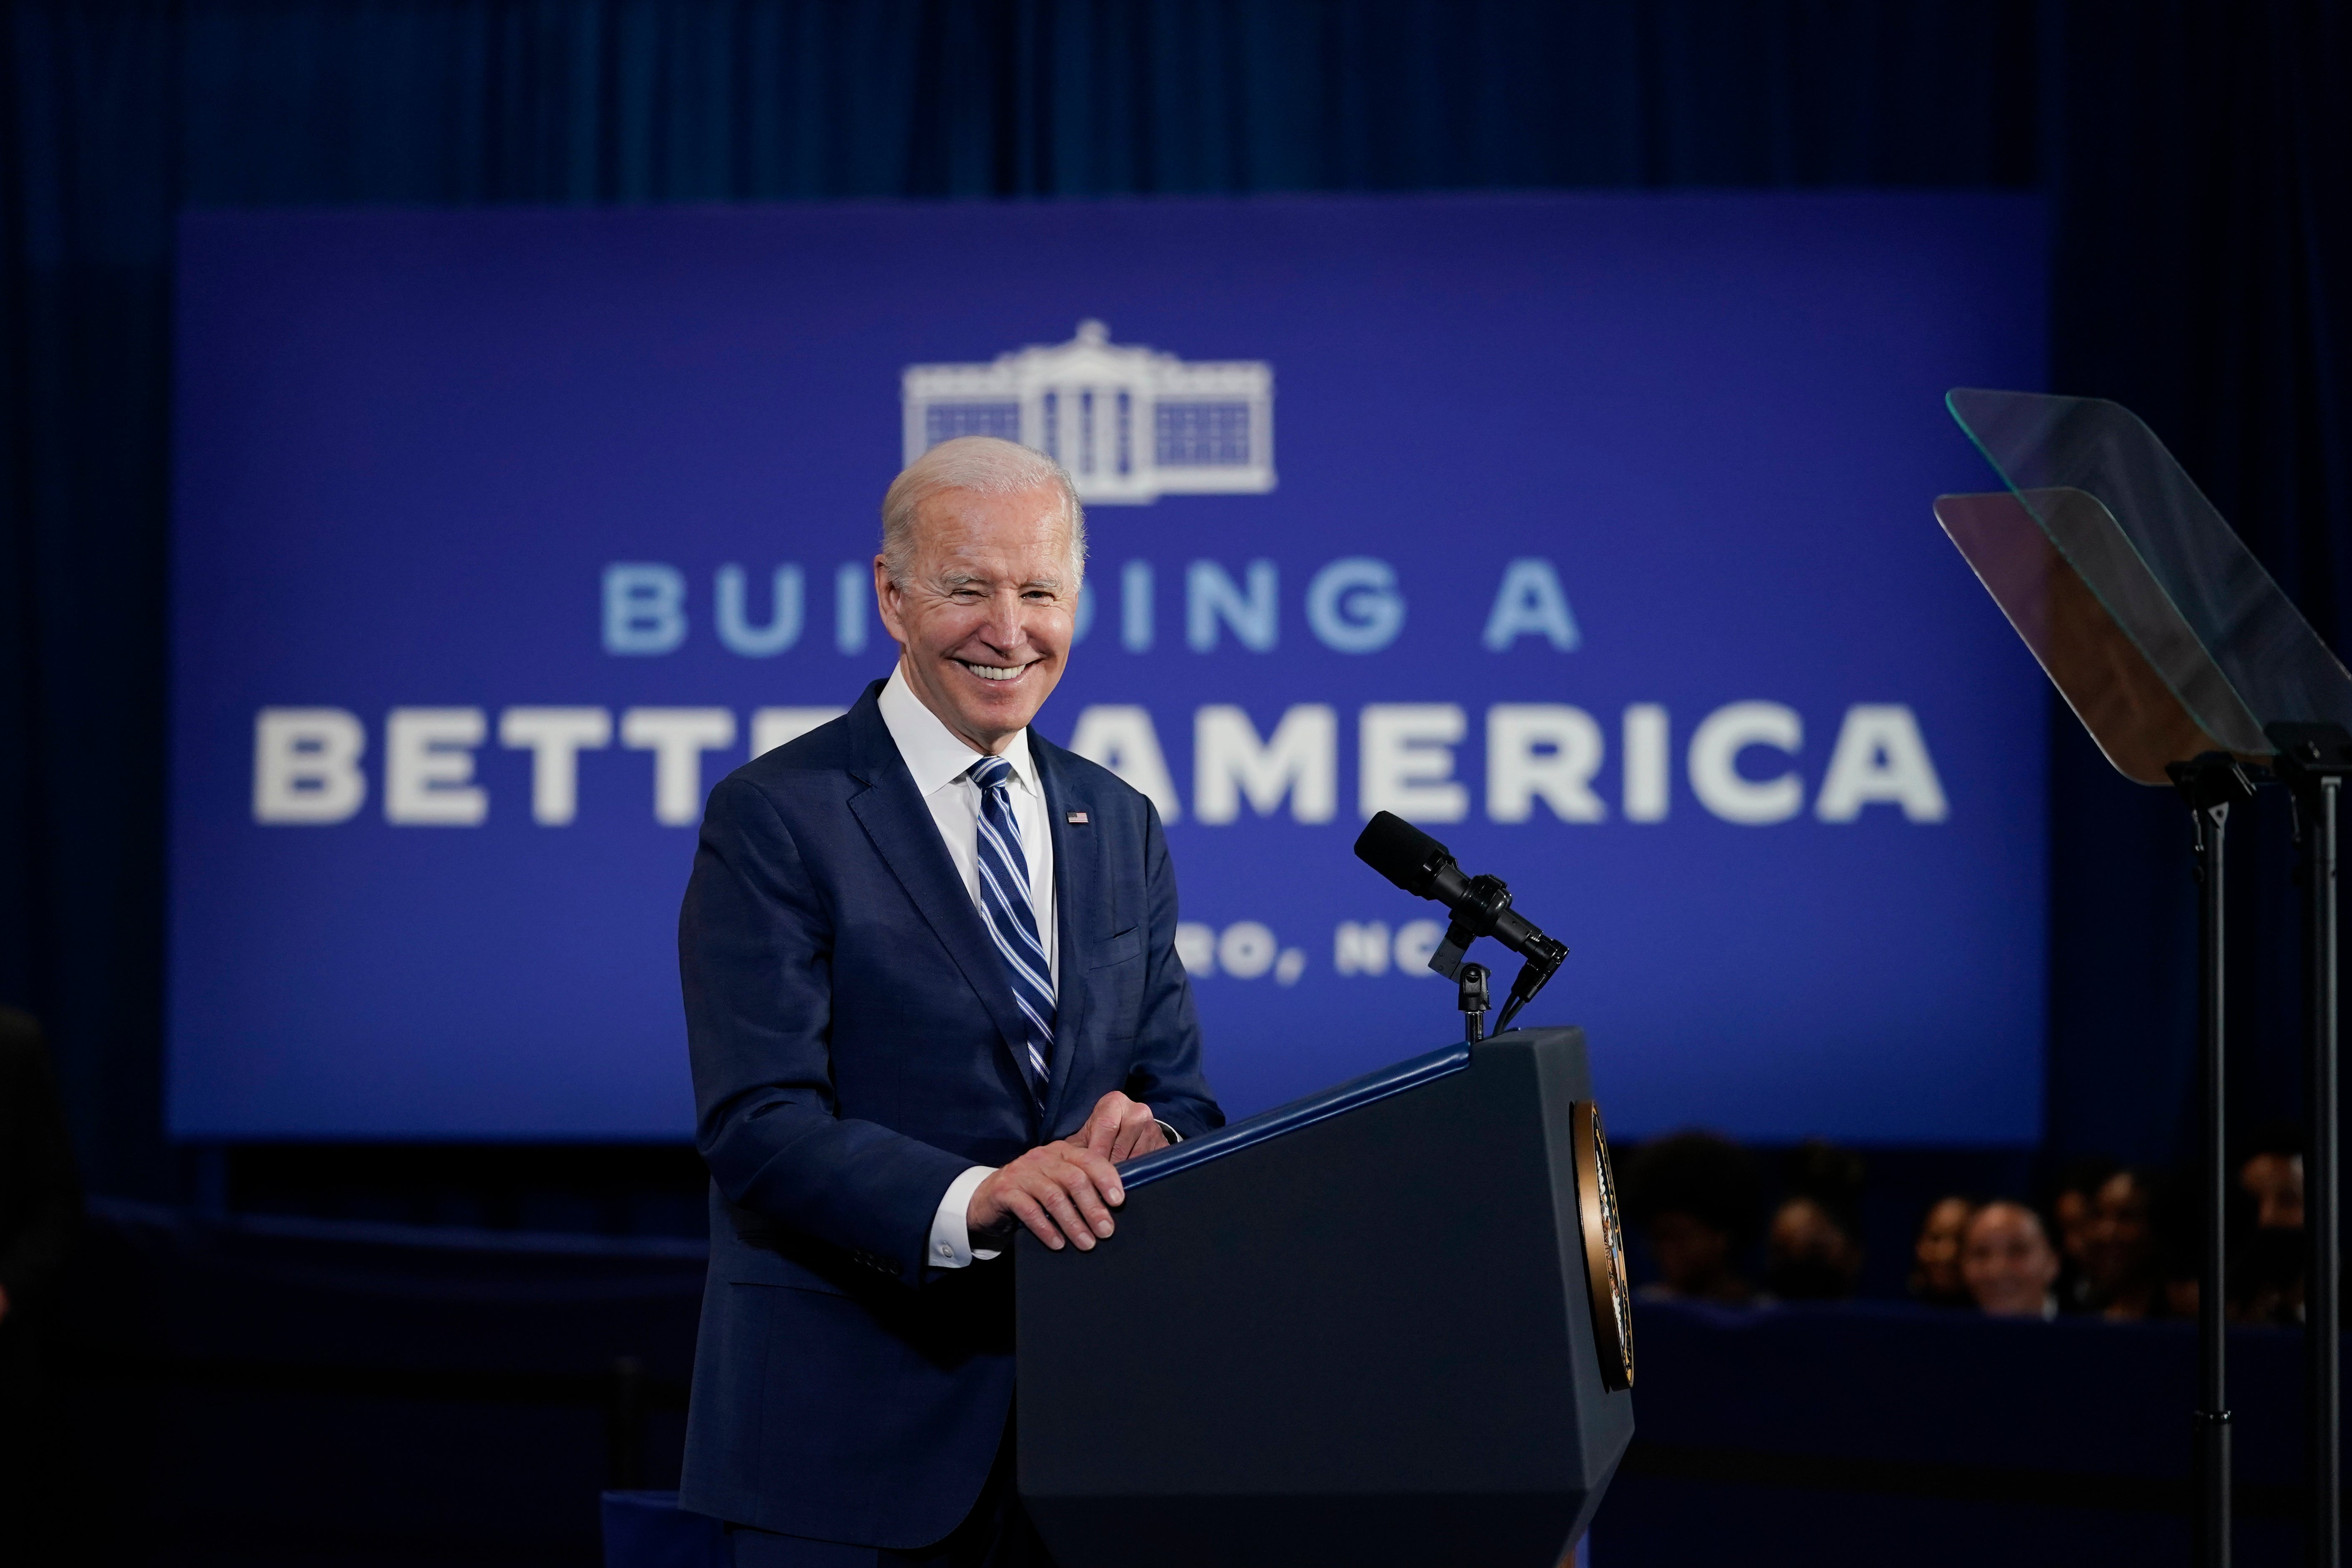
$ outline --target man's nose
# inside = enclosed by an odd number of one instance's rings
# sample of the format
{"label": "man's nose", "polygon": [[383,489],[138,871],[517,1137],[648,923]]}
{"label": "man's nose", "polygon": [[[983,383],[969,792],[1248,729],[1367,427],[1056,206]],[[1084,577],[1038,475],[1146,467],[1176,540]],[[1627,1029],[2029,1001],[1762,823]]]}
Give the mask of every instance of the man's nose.
{"label": "man's nose", "polygon": [[1007,646],[1015,646],[1026,640],[1031,605],[1016,592],[1008,592],[992,597],[985,632],[990,637]]}

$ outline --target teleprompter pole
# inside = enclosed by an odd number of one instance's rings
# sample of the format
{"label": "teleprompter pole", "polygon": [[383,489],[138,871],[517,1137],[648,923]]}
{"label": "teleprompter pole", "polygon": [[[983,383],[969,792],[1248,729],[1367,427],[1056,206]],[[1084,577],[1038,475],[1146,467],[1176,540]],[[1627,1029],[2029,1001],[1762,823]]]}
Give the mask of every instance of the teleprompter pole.
{"label": "teleprompter pole", "polygon": [[2276,770],[2294,793],[2305,904],[2307,1024],[2307,1124],[2305,1168],[2306,1395],[2308,1510],[2306,1562],[2314,1568],[2340,1568],[2342,1545],[2341,1471],[2340,1247],[2338,1225],[2339,1114],[2339,999],[2337,878],[2341,795],[2344,779],[2352,775],[2352,734],[2336,725],[2276,724],[2267,731],[2278,752]]}
{"label": "teleprompter pole", "polygon": [[2338,1113],[2336,876],[2340,776],[2318,780],[2312,819],[2305,827],[2312,1001],[2307,1088],[2309,1127],[2305,1157],[2305,1329],[2308,1362],[2309,1562],[2315,1568],[2338,1568],[2342,1545],[2339,1302],[2340,1262],[2336,1205]]}
{"label": "teleprompter pole", "polygon": [[2241,766],[2226,753],[2211,752],[2167,769],[2191,810],[2200,896],[2201,1138],[2196,1184],[2201,1195],[2199,1321],[2200,1399],[2195,1417],[2195,1457],[2198,1493],[2195,1562],[2202,1568],[2228,1568],[2231,1561],[2231,1415],[2227,1404],[2224,1300],[2226,1190],[2225,1090],[2225,832],[2231,805],[2252,798],[2253,785]]}

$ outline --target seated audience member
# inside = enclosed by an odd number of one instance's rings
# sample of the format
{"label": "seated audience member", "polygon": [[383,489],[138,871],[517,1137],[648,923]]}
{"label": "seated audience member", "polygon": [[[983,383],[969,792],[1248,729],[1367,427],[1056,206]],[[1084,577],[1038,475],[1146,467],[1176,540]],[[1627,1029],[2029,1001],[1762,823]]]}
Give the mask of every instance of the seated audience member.
{"label": "seated audience member", "polygon": [[1627,1210],[1644,1235],[1660,1270],[1660,1279],[1641,1293],[1653,1298],[1679,1298],[1743,1305],[1752,1302],[1754,1294],[1742,1272],[1739,1259],[1753,1238],[1757,1207],[1757,1181],[1753,1162],[1740,1147],[1716,1134],[1690,1131],[1652,1142],[1638,1149],[1627,1173]]}
{"label": "seated audience member", "polygon": [[1914,1244],[1915,1265],[1907,1286],[1913,1299],[1925,1304],[1942,1307],[1965,1307],[1972,1304],[1959,1268],[1963,1231],[1976,1205],[1969,1197],[1949,1194],[1929,1206]]}
{"label": "seated audience member", "polygon": [[2234,1197],[2229,1310],[2232,1320],[2256,1323],[2294,1324],[2303,1321],[2305,1293],[2304,1171],[2298,1130],[2275,1126],[2257,1137],[2252,1152],[2240,1163]]}
{"label": "seated audience member", "polygon": [[2037,1214],[2023,1204],[1998,1199],[1979,1208],[1968,1220],[1963,1233],[1960,1270],[1974,1305],[1989,1316],[2055,1318],[2059,1305],[2054,1290],[2061,1264]]}
{"label": "seated audience member", "polygon": [[2092,1308],[2113,1321],[2165,1316],[2169,1309],[2155,1210],[2158,1183],[2148,1171],[2126,1167],[2112,1174],[2095,1192],[2085,1248],[2085,1272]]}
{"label": "seated audience member", "polygon": [[1851,1299],[1862,1270],[1863,1249],[1847,1224],[1816,1198],[1801,1196],[1785,1199],[1774,1214],[1767,1232],[1766,1295],[1776,1300],[1835,1300]]}
{"label": "seated audience member", "polygon": [[2253,1222],[2257,1228],[2300,1230],[2305,1225],[2305,1180],[2299,1132],[2273,1128],[2258,1139],[2255,1150],[2242,1163],[2238,1173],[2238,1186],[2255,1205]]}
{"label": "seated audience member", "polygon": [[2116,1170],[2114,1162],[2098,1156],[2073,1161],[2062,1173],[2049,1208],[2056,1221],[2061,1272],[2056,1289],[2063,1312],[2094,1311],[2086,1262],[2096,1193]]}
{"label": "seated audience member", "polygon": [[1810,1139],[1790,1152],[1784,1172],[1784,1198],[1767,1226],[1766,1294],[1779,1300],[1830,1300],[1852,1298],[1864,1263],[1858,1212],[1864,1173],[1862,1156],[1819,1139]]}

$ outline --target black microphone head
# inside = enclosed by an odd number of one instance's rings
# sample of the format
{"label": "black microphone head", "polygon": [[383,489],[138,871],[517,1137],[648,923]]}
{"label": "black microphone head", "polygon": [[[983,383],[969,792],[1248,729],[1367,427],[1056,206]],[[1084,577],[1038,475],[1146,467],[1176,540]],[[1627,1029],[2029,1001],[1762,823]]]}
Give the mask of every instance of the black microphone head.
{"label": "black microphone head", "polygon": [[1372,817],[1355,842],[1354,852],[1362,860],[1402,889],[1417,896],[1429,897],[1438,871],[1454,858],[1443,844],[1395,815],[1382,810]]}

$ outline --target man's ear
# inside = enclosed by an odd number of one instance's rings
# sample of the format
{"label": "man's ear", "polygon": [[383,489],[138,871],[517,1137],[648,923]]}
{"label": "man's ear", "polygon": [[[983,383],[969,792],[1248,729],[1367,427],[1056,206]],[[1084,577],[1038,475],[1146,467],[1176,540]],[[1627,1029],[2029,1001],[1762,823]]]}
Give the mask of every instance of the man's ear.
{"label": "man's ear", "polygon": [[885,556],[877,553],[873,561],[873,567],[877,612],[887,632],[903,646],[907,640],[904,635],[898,603],[898,589],[889,576]]}

